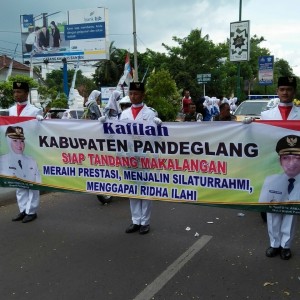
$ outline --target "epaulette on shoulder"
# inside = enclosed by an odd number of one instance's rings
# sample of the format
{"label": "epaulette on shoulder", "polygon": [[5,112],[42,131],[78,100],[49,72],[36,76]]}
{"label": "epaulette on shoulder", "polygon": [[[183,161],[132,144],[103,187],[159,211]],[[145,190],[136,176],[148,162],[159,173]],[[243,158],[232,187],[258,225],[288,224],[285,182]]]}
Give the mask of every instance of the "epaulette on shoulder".
{"label": "epaulette on shoulder", "polygon": [[154,108],[150,107],[147,107],[153,111],[153,112],[157,113],[157,112]]}

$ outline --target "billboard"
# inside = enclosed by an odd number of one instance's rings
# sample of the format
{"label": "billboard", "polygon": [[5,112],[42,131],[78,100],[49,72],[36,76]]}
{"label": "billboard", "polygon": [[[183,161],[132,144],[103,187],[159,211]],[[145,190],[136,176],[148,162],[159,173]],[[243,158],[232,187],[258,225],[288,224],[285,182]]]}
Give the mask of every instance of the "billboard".
{"label": "billboard", "polygon": [[235,62],[244,61],[248,61],[250,58],[250,21],[243,21],[239,22],[236,22],[230,23],[230,61],[237,61]]}
{"label": "billboard", "polygon": [[259,84],[262,85],[272,85],[273,83],[273,76],[274,56],[260,56],[258,59],[259,72],[258,70]]}
{"label": "billboard", "polygon": [[23,62],[30,61],[34,63],[40,63],[46,60],[50,62],[60,62],[64,58],[68,61],[89,60],[100,60],[109,58],[108,48],[109,44],[108,37],[108,8],[97,7],[96,8],[72,10],[65,12],[47,13],[43,13],[37,16],[28,14],[20,16],[21,34]]}

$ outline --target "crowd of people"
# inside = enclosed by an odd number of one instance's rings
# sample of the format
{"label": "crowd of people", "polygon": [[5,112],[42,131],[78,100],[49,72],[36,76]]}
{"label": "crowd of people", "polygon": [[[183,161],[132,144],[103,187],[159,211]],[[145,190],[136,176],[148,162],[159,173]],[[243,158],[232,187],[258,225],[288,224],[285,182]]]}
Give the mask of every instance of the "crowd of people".
{"label": "crowd of people", "polygon": [[183,117],[183,121],[195,121],[199,122],[204,121],[232,121],[237,120],[233,114],[237,107],[237,98],[235,97],[230,98],[222,97],[222,99],[215,97],[207,97],[209,96],[200,97],[200,99],[194,100],[190,97],[190,92],[186,89],[184,93],[183,97],[181,101],[181,112]]}

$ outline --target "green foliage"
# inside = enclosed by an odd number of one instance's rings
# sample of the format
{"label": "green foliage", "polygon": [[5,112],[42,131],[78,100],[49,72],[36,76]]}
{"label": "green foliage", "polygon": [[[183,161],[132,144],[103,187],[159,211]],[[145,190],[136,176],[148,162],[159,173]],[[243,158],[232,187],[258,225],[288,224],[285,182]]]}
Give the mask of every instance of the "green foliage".
{"label": "green foliage", "polygon": [[110,59],[108,60],[102,60],[96,64],[97,68],[93,76],[94,82],[96,82],[98,86],[116,86],[123,73],[124,69],[125,59],[127,52],[126,50],[118,49],[114,46],[114,42],[112,42],[109,49]]}
{"label": "green foliage", "polygon": [[58,95],[56,99],[54,99],[51,103],[51,107],[54,108],[68,108],[68,100],[65,94],[63,93],[62,93]]}
{"label": "green foliage", "polygon": [[[197,85],[197,75],[200,74],[212,73],[218,66],[218,59],[225,56],[226,58],[228,55],[228,49],[225,53],[225,48],[220,48],[217,46],[210,40],[208,35],[202,36],[202,29],[194,29],[187,37],[183,38],[173,37],[173,40],[179,45],[170,47],[164,44],[163,45],[168,52],[169,60],[167,69],[168,69],[180,89],[188,88],[190,91],[192,99],[198,99],[203,92],[203,86]],[[216,95],[218,91],[214,90],[214,85],[207,84],[206,87],[207,94]],[[212,79],[218,80],[218,76]]]}
{"label": "green foliage", "polygon": [[[38,89],[39,94],[42,101],[42,106],[45,108],[55,107],[64,108],[68,107],[67,99],[67,95],[64,94],[63,87],[63,70],[53,70],[52,72],[47,74],[45,82],[47,84],[44,86],[40,86]],[[75,87],[83,84],[86,88],[88,92],[90,92],[95,89],[97,89],[97,86],[92,79],[88,78],[83,75],[81,70],[78,70],[76,78],[76,82]],[[72,82],[75,70],[68,70],[68,85],[70,89]]]}
{"label": "green foliage", "polygon": [[180,95],[177,89],[176,82],[172,78],[170,74],[167,70],[161,70],[152,74],[148,78],[146,88],[146,101],[147,105],[153,108],[158,111],[158,116],[164,121],[175,121],[180,105]]}
{"label": "green foliage", "polygon": [[9,108],[14,102],[12,92],[12,83],[8,81],[6,82],[0,82],[0,107],[3,108]]}

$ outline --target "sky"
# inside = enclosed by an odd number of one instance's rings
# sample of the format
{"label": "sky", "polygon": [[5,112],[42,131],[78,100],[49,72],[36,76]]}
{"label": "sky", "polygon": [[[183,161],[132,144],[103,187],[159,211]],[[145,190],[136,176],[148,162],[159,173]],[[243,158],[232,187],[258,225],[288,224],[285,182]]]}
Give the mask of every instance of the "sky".
{"label": "sky", "polygon": [[[184,38],[194,29],[201,29],[203,36],[208,35],[210,40],[216,43],[225,42],[230,32],[230,23],[239,21],[239,8],[241,2],[241,21],[250,20],[250,36],[264,37],[266,41],[261,44],[264,48],[268,48],[275,59],[286,59],[296,75],[300,77],[300,19],[299,15],[300,9],[300,0],[289,0],[285,2],[277,0],[153,0],[135,0],[137,43],[137,52],[143,52],[148,48],[154,51],[165,52],[162,42],[170,46],[177,45],[172,39],[173,37]],[[17,45],[18,60],[21,62],[20,15],[29,14],[36,16],[45,13],[51,14],[60,11],[65,12],[69,10],[99,7],[107,7],[109,12],[109,40],[114,42],[115,47],[125,49],[133,53],[133,21],[132,6],[133,0],[91,0],[87,1],[81,0],[52,0],[48,2],[32,0],[28,1],[12,0],[4,0],[5,4],[0,11],[0,54],[5,54],[11,57]]]}

